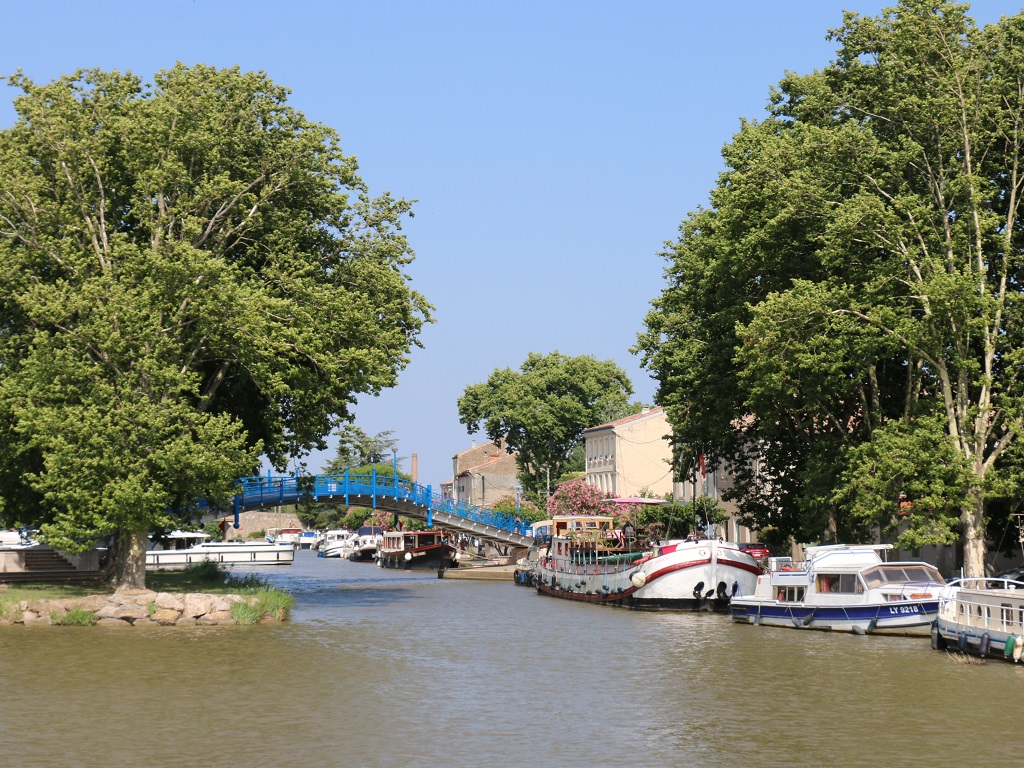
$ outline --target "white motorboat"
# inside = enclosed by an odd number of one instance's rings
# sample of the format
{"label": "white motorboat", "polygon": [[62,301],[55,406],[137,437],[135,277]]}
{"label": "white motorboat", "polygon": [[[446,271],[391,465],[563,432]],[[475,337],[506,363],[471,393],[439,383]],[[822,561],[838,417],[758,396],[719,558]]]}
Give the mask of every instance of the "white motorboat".
{"label": "white motorboat", "polygon": [[351,540],[357,536],[355,532],[345,529],[333,529],[325,531],[318,553],[318,557],[342,557],[345,550],[349,548]]}
{"label": "white motorboat", "polygon": [[937,617],[932,628],[932,646],[937,649],[952,648],[982,656],[999,655],[1018,663],[1024,652],[1024,582],[998,577],[964,578],[952,581],[941,591]]}
{"label": "white motorboat", "polygon": [[342,556],[354,562],[367,562],[372,560],[377,556],[378,548],[383,540],[384,534],[383,529],[377,526],[365,525],[360,527],[353,537],[348,541],[348,545],[342,550]]}
{"label": "white motorboat", "polygon": [[267,533],[266,537],[267,541],[271,543],[298,546],[303,532],[302,528],[272,528]]}
{"label": "white motorboat", "polygon": [[893,548],[888,544],[878,545],[835,545],[807,547],[807,562],[794,564],[790,558],[771,558],[771,572],[759,577],[753,594],[738,595],[731,602],[730,611],[735,621],[764,625],[854,632],[858,634],[875,633],[926,635],[938,611],[938,600],[945,583],[935,566],[919,561],[885,562],[878,554]]}
{"label": "white motorboat", "polygon": [[205,533],[176,531],[158,538],[156,543],[146,553],[146,567],[151,569],[168,568],[183,568],[191,564],[209,561],[225,564],[267,565],[274,564],[286,565],[294,563],[295,547],[292,543],[283,544],[264,541],[241,541],[211,542]]}
{"label": "white motorboat", "polygon": [[756,561],[735,544],[711,538],[660,541],[641,545],[622,537],[614,528],[614,518],[610,516],[567,516],[554,516],[550,522],[551,537],[547,553],[538,559],[530,573],[519,573],[517,580],[535,586],[540,593],[571,600],[641,609],[725,609],[734,595],[751,593],[762,570]]}

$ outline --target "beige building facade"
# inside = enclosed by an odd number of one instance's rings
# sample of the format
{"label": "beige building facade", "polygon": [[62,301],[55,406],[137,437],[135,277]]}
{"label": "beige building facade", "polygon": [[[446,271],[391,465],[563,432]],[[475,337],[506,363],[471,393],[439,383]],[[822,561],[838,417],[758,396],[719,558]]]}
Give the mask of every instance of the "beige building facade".
{"label": "beige building facade", "polygon": [[634,497],[644,492],[651,496],[662,497],[673,492],[670,444],[667,438],[671,431],[662,407],[649,409],[584,431],[586,450],[586,482],[615,497]]}
{"label": "beige building facade", "polygon": [[586,430],[584,436],[586,447],[586,482],[615,497],[625,498],[643,495],[660,498],[670,497],[680,503],[691,503],[695,497],[706,496],[718,500],[720,507],[730,516],[719,532],[726,540],[741,543],[756,541],[754,534],[736,521],[737,508],[734,502],[721,501],[721,493],[732,486],[731,475],[725,467],[700,469],[697,461],[693,479],[675,483],[671,464],[672,452],[669,440],[672,431],[663,408],[655,407],[627,417]]}

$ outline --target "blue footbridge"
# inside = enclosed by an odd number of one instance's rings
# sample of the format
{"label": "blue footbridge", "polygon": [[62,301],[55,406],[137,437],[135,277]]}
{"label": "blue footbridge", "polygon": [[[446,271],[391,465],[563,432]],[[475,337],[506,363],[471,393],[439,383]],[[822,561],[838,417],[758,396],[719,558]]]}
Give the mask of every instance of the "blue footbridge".
{"label": "blue footbridge", "polygon": [[424,486],[389,475],[379,475],[374,471],[363,475],[347,471],[342,474],[303,476],[258,476],[243,478],[238,483],[239,491],[234,498],[234,521],[237,528],[240,513],[246,510],[293,504],[303,500],[321,503],[355,506],[388,512],[425,522],[428,528],[438,526],[447,530],[518,547],[530,547],[534,542],[529,524],[516,521],[516,516],[445,497],[433,492],[430,485]]}

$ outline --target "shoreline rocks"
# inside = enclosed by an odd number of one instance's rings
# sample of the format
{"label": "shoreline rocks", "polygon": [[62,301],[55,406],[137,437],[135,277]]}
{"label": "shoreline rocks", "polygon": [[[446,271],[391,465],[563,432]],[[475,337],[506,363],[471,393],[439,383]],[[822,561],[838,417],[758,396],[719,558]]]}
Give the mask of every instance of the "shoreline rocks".
{"label": "shoreline rocks", "polygon": [[[0,609],[0,625],[53,625],[82,623],[78,621],[64,621],[70,612],[92,614],[92,625],[119,628],[133,627],[234,625],[238,623],[232,614],[232,606],[236,603],[256,604],[258,597],[233,594],[224,595],[203,593],[170,593],[139,589],[122,589],[112,594],[10,603]],[[266,614],[262,619],[264,623],[278,620]]]}

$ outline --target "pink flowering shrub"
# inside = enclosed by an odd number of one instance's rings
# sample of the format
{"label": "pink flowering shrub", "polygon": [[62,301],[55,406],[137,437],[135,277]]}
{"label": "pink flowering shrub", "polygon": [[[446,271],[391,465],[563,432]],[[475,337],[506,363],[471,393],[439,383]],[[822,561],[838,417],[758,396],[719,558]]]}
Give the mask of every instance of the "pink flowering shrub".
{"label": "pink flowering shrub", "polygon": [[561,485],[549,499],[547,505],[547,511],[549,515],[590,515],[614,513],[610,505],[601,503],[612,495],[602,491],[594,486],[588,484],[583,480],[577,480]]}

